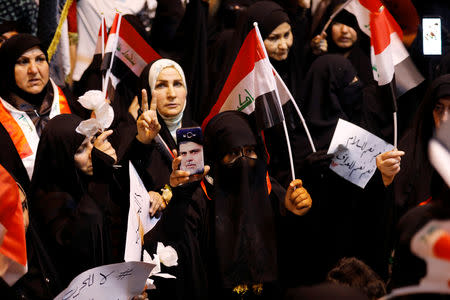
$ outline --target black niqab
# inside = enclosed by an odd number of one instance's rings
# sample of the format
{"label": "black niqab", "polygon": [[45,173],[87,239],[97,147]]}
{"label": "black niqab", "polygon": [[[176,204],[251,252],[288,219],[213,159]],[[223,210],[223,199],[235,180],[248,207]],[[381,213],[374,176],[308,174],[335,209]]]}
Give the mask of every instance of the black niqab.
{"label": "black niqab", "polygon": [[[244,283],[251,284],[266,283],[275,281],[278,275],[275,229],[273,211],[268,193],[266,178],[267,170],[260,145],[248,120],[248,116],[243,113],[235,111],[228,111],[218,115],[209,122],[205,130],[205,150],[208,157],[212,162],[214,177],[214,183],[212,196],[214,203],[214,223],[215,247],[219,281],[222,288],[231,288]],[[258,158],[239,157],[232,165],[224,165],[221,161],[225,153],[246,145],[255,145]]]}
{"label": "black niqab", "polygon": [[337,122],[339,118],[352,122],[359,120],[359,113],[358,108],[361,104],[362,100],[362,92],[359,81],[350,84],[356,76],[356,72],[351,63],[344,56],[331,54],[319,57],[312,65],[305,80],[303,102],[300,107],[305,118],[317,150],[327,149],[332,138]]}

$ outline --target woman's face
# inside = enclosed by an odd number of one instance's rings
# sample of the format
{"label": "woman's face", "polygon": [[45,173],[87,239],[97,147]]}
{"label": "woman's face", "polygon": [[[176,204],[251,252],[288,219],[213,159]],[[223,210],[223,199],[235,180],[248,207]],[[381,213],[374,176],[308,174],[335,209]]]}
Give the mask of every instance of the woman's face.
{"label": "woman's face", "polygon": [[264,44],[269,57],[275,60],[280,61],[287,59],[289,52],[289,50],[293,43],[293,37],[290,25],[286,21],[274,29],[266,39],[264,40]]}
{"label": "woman's face", "polygon": [[160,72],[156,81],[154,90],[151,97],[156,97],[157,103],[157,109],[160,114],[165,117],[174,117],[180,113],[183,109],[185,104],[187,92],[185,87],[181,76],[175,68],[171,67],[167,67]]}
{"label": "woman's face", "polygon": [[75,166],[80,170],[87,175],[93,175],[93,168],[92,163],[91,154],[93,147],[92,139],[90,138],[86,138],[77,150],[74,156],[74,158]]}
{"label": "woman's face", "polygon": [[39,94],[44,88],[47,84],[49,80],[49,66],[47,61],[45,55],[40,48],[36,46],[28,50],[21,55],[17,60],[15,64],[14,70],[15,80],[18,87],[22,90],[28,93],[33,94]]}
{"label": "woman's face", "polygon": [[341,23],[334,23],[331,30],[332,38],[336,45],[341,48],[348,48],[352,46],[356,42],[357,38],[357,32],[351,27]]}
{"label": "woman's face", "polygon": [[433,117],[435,124],[435,128],[439,128],[441,124],[442,123],[448,120],[450,116],[450,96],[439,99],[435,106],[433,110]]}

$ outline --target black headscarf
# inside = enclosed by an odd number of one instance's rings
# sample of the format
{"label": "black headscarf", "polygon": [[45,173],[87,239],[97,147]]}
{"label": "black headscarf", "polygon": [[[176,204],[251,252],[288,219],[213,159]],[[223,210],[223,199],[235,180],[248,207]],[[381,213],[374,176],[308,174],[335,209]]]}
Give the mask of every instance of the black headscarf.
{"label": "black headscarf", "polygon": [[32,94],[25,91],[18,87],[16,83],[14,70],[17,59],[28,50],[36,46],[40,48],[43,52],[47,56],[46,51],[42,50],[42,46],[40,40],[36,37],[32,35],[23,33],[15,35],[6,41],[0,48],[0,64],[2,67],[0,70],[0,96],[6,101],[10,103],[18,109],[26,112],[32,121],[36,128],[38,135],[40,135],[48,120],[50,112],[54,94],[52,85],[49,80],[47,84],[39,94]]}
{"label": "black headscarf", "polygon": [[[327,31],[328,41],[328,53],[344,53],[350,50],[356,46],[358,42],[362,35],[362,33],[359,28],[356,18],[354,15],[345,10],[343,10],[334,17],[332,24],[328,27]],[[332,37],[332,26],[336,23],[340,23],[352,28],[356,31],[357,35],[357,40],[351,47],[347,48],[340,48],[334,41]]]}
{"label": "black headscarf", "polygon": [[[350,52],[347,58],[350,60],[357,72],[360,79],[366,84],[374,81],[370,59],[370,41],[366,34],[361,31],[356,18],[354,15],[345,10],[343,10],[333,18],[333,23],[327,28],[328,53],[344,54]],[[347,48],[341,48],[335,43],[332,37],[332,28],[335,23],[340,23],[352,28],[356,31],[357,39],[353,45]]]}
{"label": "black headscarf", "polygon": [[12,37],[5,42],[0,49],[0,62],[2,67],[0,73],[2,85],[1,96],[4,97],[10,91],[17,94],[25,100],[31,103],[36,103],[32,98],[42,97],[42,92],[45,96],[46,88],[38,95],[32,95],[25,92],[18,87],[15,80],[14,70],[17,59],[25,52],[30,49],[37,46],[46,54],[42,47],[40,40],[36,37],[30,34],[22,33],[24,34],[18,34]]}
{"label": "black headscarf", "polygon": [[76,167],[74,157],[76,152],[86,137],[75,131],[82,119],[72,114],[61,114],[50,120],[41,137],[38,148],[35,169],[32,180],[32,201],[30,201],[31,210],[38,220],[42,229],[41,235],[48,241],[47,245],[56,266],[60,272],[62,281],[66,284],[75,276],[85,270],[101,265],[111,263],[114,255],[120,255],[122,246],[118,243],[112,244],[111,238],[115,235],[116,239],[123,238],[121,230],[114,231],[114,224],[120,224],[120,213],[113,203],[112,198],[114,196],[121,200],[120,188],[112,191],[119,184],[115,181],[111,182],[112,170],[102,172],[98,174],[94,156],[98,154],[98,158],[103,160],[101,151],[93,155],[94,176],[88,176]]}
{"label": "black headscarf", "polygon": [[[215,245],[219,281],[223,288],[232,288],[242,283],[253,284],[272,282],[277,279],[277,260],[274,217],[267,189],[266,176],[267,169],[260,140],[256,135],[248,120],[248,116],[242,112],[228,111],[219,114],[210,121],[205,130],[205,150],[207,159],[211,161],[214,183],[212,196],[214,203],[214,217],[212,221],[214,225]],[[221,161],[224,155],[233,149],[252,144],[256,147],[257,159],[245,157],[240,157],[232,165],[224,165]]]}
{"label": "black headscarf", "polygon": [[413,207],[423,201],[427,200],[431,195],[431,176],[433,169],[428,158],[428,143],[433,134],[435,127],[433,116],[433,110],[439,99],[450,95],[450,73],[439,77],[434,80],[428,90],[425,97],[418,110],[412,127],[399,142],[399,149],[405,151],[405,155],[402,159],[401,168],[394,181],[395,197],[395,202],[398,209],[398,216],[402,215],[406,210]]}
{"label": "black headscarf", "polygon": [[83,193],[78,172],[75,165],[74,156],[77,150],[85,139],[85,136],[74,131],[82,120],[80,117],[72,114],[63,114],[57,116],[50,120],[42,134],[36,155],[36,159],[32,182],[32,187],[34,190],[38,189],[51,190],[56,188],[61,191],[69,192],[73,196],[79,195]]}
{"label": "black headscarf", "polygon": [[317,150],[327,149],[331,141],[338,119],[340,118],[357,124],[359,120],[359,112],[358,108],[362,103],[362,91],[360,82],[351,83],[356,75],[356,71],[350,62],[346,58],[341,55],[335,55],[329,54],[317,58],[312,65],[306,77],[304,88],[303,101],[300,108],[305,117],[308,126]]}
{"label": "black headscarf", "polygon": [[281,24],[285,22],[290,23],[288,15],[284,9],[278,4],[274,2],[270,1],[261,1],[255,3],[248,7],[247,12],[248,16],[247,20],[249,23],[247,28],[253,28],[253,22],[257,22],[263,40],[267,38],[273,30]]}

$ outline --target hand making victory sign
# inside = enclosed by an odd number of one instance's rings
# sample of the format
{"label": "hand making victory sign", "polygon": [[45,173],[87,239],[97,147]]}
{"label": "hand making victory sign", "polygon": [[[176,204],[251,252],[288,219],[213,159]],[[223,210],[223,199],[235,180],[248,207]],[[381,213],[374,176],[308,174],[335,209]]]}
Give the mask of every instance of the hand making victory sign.
{"label": "hand making victory sign", "polygon": [[156,110],[157,105],[156,98],[152,96],[152,98],[149,109],[148,105],[148,101],[147,92],[144,88],[142,91],[142,102],[141,106],[142,112],[137,121],[137,132],[138,132],[136,137],[141,143],[146,144],[150,144],[155,137],[158,133],[161,127],[158,121]]}

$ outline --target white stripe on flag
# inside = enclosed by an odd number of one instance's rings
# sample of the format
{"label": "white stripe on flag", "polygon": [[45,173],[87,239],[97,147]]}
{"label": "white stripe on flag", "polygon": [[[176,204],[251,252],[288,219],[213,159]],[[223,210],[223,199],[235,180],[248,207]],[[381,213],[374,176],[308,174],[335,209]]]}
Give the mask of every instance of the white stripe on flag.
{"label": "white stripe on flag", "polygon": [[270,63],[268,59],[266,58],[256,62],[253,70],[246,75],[233,89],[228,96],[220,110],[220,112],[231,110],[239,110],[247,114],[251,114],[255,109],[255,99],[259,96],[275,90],[274,78],[272,72],[267,72],[267,68]]}
{"label": "white stripe on flag", "polygon": [[10,286],[14,285],[23,275],[27,273],[28,267],[27,263],[25,266],[24,266],[10,258],[0,253],[0,277]]}
{"label": "white stripe on flag", "polygon": [[370,37],[371,36],[370,27],[370,11],[362,5],[360,4],[358,0],[352,0],[344,9],[355,15],[359,26],[362,31]]}
{"label": "white stripe on flag", "polygon": [[374,49],[372,45],[371,50],[371,60],[373,65],[373,69],[374,79],[377,80],[379,85],[383,85],[387,84],[391,82],[394,74],[394,66],[398,64],[408,57],[409,55],[407,51],[404,47],[398,35],[395,32],[390,35],[390,43],[384,50],[384,51],[377,55],[374,54]]}
{"label": "white stripe on flag", "polygon": [[123,39],[119,36],[117,47],[116,56],[122,61],[133,71],[135,75],[139,77],[142,71],[147,64],[145,60]]}

